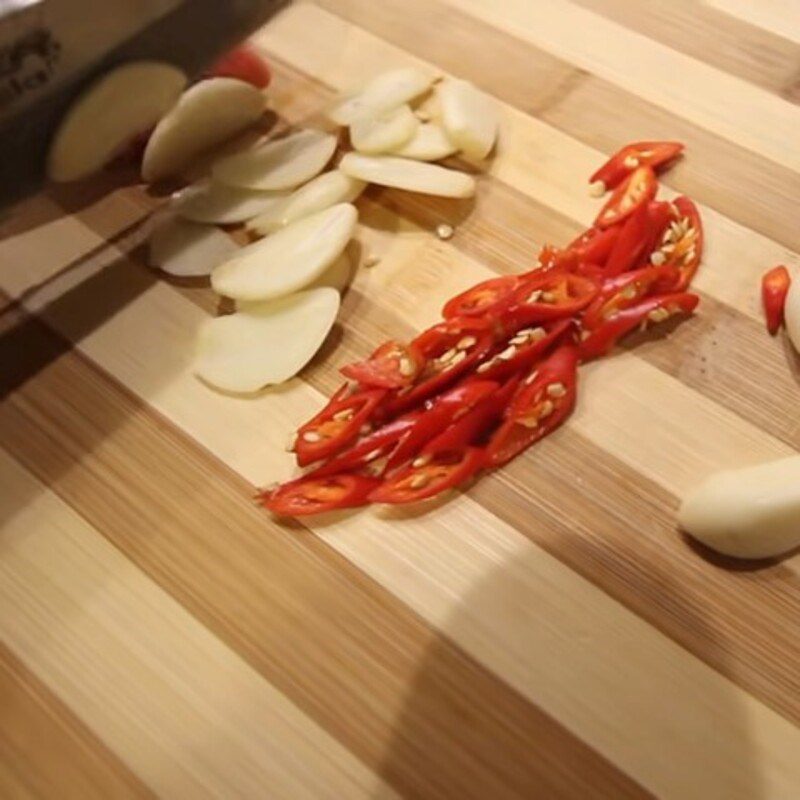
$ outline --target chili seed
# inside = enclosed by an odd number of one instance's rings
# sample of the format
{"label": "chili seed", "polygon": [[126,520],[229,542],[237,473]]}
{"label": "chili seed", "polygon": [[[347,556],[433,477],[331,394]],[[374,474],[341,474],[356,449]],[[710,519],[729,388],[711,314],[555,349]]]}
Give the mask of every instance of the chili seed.
{"label": "chili seed", "polygon": [[623,299],[634,299],[637,295],[637,287],[632,284],[623,289],[620,295]]}
{"label": "chili seed", "polygon": [[430,456],[419,456],[412,461],[412,467],[416,468],[420,468],[426,466],[430,460]]}
{"label": "chili seed", "polygon": [[366,462],[372,461],[376,458],[381,454],[381,449],[379,448],[371,451],[363,457]]}
{"label": "chili seed", "polygon": [[671,243],[662,246],[661,250],[662,252],[667,254],[673,252],[675,249],[675,244]]}
{"label": "chili seed", "polygon": [[663,321],[670,317],[670,312],[663,308],[656,308],[648,313],[648,318],[652,321],[656,323]]}
{"label": "chili seed", "polygon": [[354,415],[354,409],[344,409],[337,412],[332,415],[332,419],[336,421],[347,421],[351,419]]}
{"label": "chili seed", "polygon": [[448,366],[448,368],[455,366],[465,359],[466,359],[467,355],[465,351],[458,351],[454,357],[451,360]]}
{"label": "chili seed", "polygon": [[663,265],[666,261],[666,257],[664,253],[660,251],[656,251],[651,254],[650,262],[654,266],[659,266]]}
{"label": "chili seed", "polygon": [[442,223],[438,225],[436,229],[436,234],[439,239],[444,240],[450,239],[454,234],[454,229],[451,225]]}
{"label": "chili seed", "polygon": [[589,188],[589,192],[590,196],[598,198],[603,196],[606,191],[606,187],[605,183],[601,180],[596,180],[590,184]]}
{"label": "chili seed", "polygon": [[538,376],[538,370],[533,370],[535,371],[531,372],[525,380],[525,384],[528,385],[532,384],[536,379]]}
{"label": "chili seed", "polygon": [[517,423],[527,428],[534,428],[538,427],[539,421],[537,417],[521,417],[515,420]]}
{"label": "chili seed", "polygon": [[531,303],[536,303],[543,294],[542,290],[534,290],[528,297],[526,302]]}
{"label": "chili seed", "polygon": [[452,360],[457,354],[457,350],[454,348],[450,348],[437,358],[442,363],[446,363]]}
{"label": "chili seed", "polygon": [[514,357],[518,349],[511,343],[507,348],[498,354],[497,354],[496,358],[502,360],[509,360]]}
{"label": "chili seed", "polygon": [[551,397],[558,398],[563,397],[566,393],[566,388],[564,384],[560,382],[556,382],[548,385],[546,389],[547,394]]}
{"label": "chili seed", "polygon": [[372,425],[368,423],[364,423],[359,430],[360,435],[365,436],[372,432]]}
{"label": "chili seed", "polygon": [[636,169],[639,165],[639,159],[633,156],[628,155],[624,160],[624,166],[629,169]]}
{"label": "chili seed", "polygon": [[414,372],[414,366],[411,361],[407,358],[401,358],[399,361],[399,370],[400,374],[406,377],[411,376]]}
{"label": "chili seed", "polygon": [[526,344],[529,340],[528,336],[524,334],[519,333],[508,341],[512,345],[522,345]]}
{"label": "chili seed", "polygon": [[322,440],[322,436],[318,433],[313,431],[307,431],[302,436],[303,440],[310,443],[314,443],[318,442]]}
{"label": "chili seed", "polygon": [[425,487],[430,481],[429,477],[425,475],[415,475],[410,481],[409,485],[411,489],[417,489]]}
{"label": "chili seed", "polygon": [[541,297],[541,302],[548,303],[555,302],[556,296],[553,292],[545,291],[547,292],[542,292]]}
{"label": "chili seed", "polygon": [[494,359],[483,363],[477,367],[476,372],[483,373],[489,370],[493,365]]}
{"label": "chili seed", "polygon": [[555,408],[551,400],[546,400],[542,405],[539,414],[539,419],[543,418],[552,414]]}
{"label": "chili seed", "polygon": [[468,336],[463,338],[455,345],[458,350],[465,350],[473,346],[477,343],[477,339],[472,336]]}

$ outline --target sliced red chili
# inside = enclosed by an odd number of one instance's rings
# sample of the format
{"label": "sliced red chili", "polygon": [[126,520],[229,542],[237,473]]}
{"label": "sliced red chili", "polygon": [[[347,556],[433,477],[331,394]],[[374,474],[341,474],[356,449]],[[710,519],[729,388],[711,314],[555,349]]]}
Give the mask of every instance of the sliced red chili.
{"label": "sliced red chili", "polygon": [[649,219],[648,223],[650,235],[650,239],[648,243],[644,254],[637,266],[643,267],[650,264],[653,251],[657,249],[673,216],[672,207],[670,203],[662,201],[652,201],[647,205]]}
{"label": "sliced red chili", "polygon": [[341,370],[342,374],[366,386],[392,389],[410,385],[423,366],[424,358],[413,346],[391,341],[380,346],[367,360],[346,365]]}
{"label": "sliced red chili", "polygon": [[771,335],[775,335],[783,322],[785,301],[791,284],[791,279],[786,266],[776,266],[765,273],[762,279],[762,300],[766,319],[767,329]]}
{"label": "sliced red chili", "polygon": [[638,263],[646,253],[651,240],[650,218],[647,205],[643,204],[622,223],[620,234],[608,259],[605,267],[606,275],[612,278],[630,269]]}
{"label": "sliced red chili", "polygon": [[494,380],[503,380],[521,371],[527,370],[544,354],[548,351],[569,331],[574,328],[573,319],[563,319],[541,326],[520,329],[502,345],[499,350],[477,367],[476,374],[483,379]]}
{"label": "sliced red chili", "polygon": [[377,461],[388,456],[403,436],[408,433],[423,413],[415,411],[391,421],[365,436],[349,449],[308,473],[308,477],[321,477],[342,472],[357,472],[367,468],[373,476],[380,474],[386,469],[386,463],[382,469],[377,469]]}
{"label": "sliced red chili", "polygon": [[621,184],[615,189],[607,203],[602,208],[594,224],[601,228],[607,228],[618,223],[630,215],[640,207],[653,199],[657,190],[657,182],[653,170],[648,166],[643,166],[633,171],[626,181]]}
{"label": "sliced red chili", "polygon": [[281,485],[273,490],[268,490],[261,494],[260,501],[266,508],[279,515],[295,517],[325,512],[337,509],[351,508],[365,505],[371,492],[380,485],[380,480],[362,475],[344,473],[323,477],[304,477]]}
{"label": "sliced red chili", "polygon": [[577,254],[580,262],[603,266],[608,258],[620,233],[620,228],[614,227],[603,229],[593,226],[583,233],[570,244],[567,249]]}
{"label": "sliced red chili", "polygon": [[683,291],[689,286],[699,265],[702,254],[704,239],[702,224],[699,212],[695,204],[688,197],[680,196],[673,203],[676,212],[675,217],[664,235],[660,249],[664,256],[664,263],[679,268],[680,276],[676,290]]}
{"label": "sliced red chili", "polygon": [[480,469],[483,461],[483,451],[476,447],[466,447],[453,451],[441,453],[413,462],[372,491],[368,499],[375,503],[402,504],[414,502],[430,498],[448,489],[453,488],[463,483]]}
{"label": "sliced red chili", "polygon": [[519,383],[519,376],[514,376],[503,385],[481,400],[471,409],[429,442],[421,451],[423,456],[455,450],[467,445],[479,444],[481,439],[501,418]]}
{"label": "sliced red chili", "polygon": [[557,271],[535,274],[519,286],[503,316],[502,320],[505,331],[510,335],[523,327],[548,321],[570,317],[586,307],[595,297],[599,288],[595,282],[582,276]]}
{"label": "sliced red chili", "polygon": [[442,315],[445,319],[463,316],[473,316],[490,315],[498,311],[510,297],[520,281],[519,277],[515,275],[506,275],[487,280],[480,283],[452,298],[443,306]]}
{"label": "sliced red chili", "polygon": [[321,459],[328,458],[337,453],[356,440],[363,425],[369,421],[374,411],[385,396],[385,390],[362,390],[350,395],[350,384],[345,384],[334,395],[324,409],[299,429],[295,443],[295,449],[298,465],[304,466]]}
{"label": "sliced red chili", "polygon": [[564,345],[556,350],[550,357],[539,364],[518,389],[507,409],[504,421],[492,436],[485,450],[485,465],[491,467],[501,466],[555,429],[569,416],[575,406],[577,383],[578,349],[573,345]]}
{"label": "sliced red chili", "polygon": [[647,267],[619,275],[606,281],[595,299],[583,314],[581,325],[584,331],[591,331],[622,310],[636,305],[650,293],[661,288],[674,286],[679,276],[678,270],[670,265],[660,267]]}
{"label": "sliced red chili", "polygon": [[690,293],[674,293],[651,297],[639,304],[622,310],[591,331],[585,331],[580,346],[581,359],[585,361],[603,355],[612,349],[619,339],[638,327],[645,327],[650,323],[661,322],[677,314],[687,314],[692,312],[699,301],[698,296]]}
{"label": "sliced red chili", "polygon": [[435,325],[422,333],[411,344],[425,358],[424,365],[413,385],[396,391],[387,401],[385,407],[387,414],[392,415],[413,407],[423,400],[441,391],[461,376],[472,370],[492,347],[493,337],[488,321],[481,317],[456,317]]}
{"label": "sliced red chili", "polygon": [[407,433],[392,454],[387,465],[388,472],[403,464],[420,451],[420,449],[455,420],[466,414],[482,400],[493,393],[500,386],[497,382],[489,380],[469,380],[447,391],[434,400],[429,402],[430,407],[421,413],[414,425]]}
{"label": "sliced red chili", "polygon": [[590,182],[602,181],[606,189],[612,189],[620,183],[634,170],[642,166],[648,166],[655,169],[670,162],[678,156],[684,148],[683,143],[667,141],[663,142],[639,142],[628,144],[616,153],[589,178]]}

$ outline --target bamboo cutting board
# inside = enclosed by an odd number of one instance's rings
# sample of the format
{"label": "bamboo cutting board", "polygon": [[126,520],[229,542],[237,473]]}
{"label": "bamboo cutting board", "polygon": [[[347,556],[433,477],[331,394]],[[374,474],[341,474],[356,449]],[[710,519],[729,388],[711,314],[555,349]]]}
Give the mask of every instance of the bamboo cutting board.
{"label": "bamboo cutting board", "polygon": [[[359,202],[361,251],[381,257],[377,267],[359,270],[333,337],[301,377],[252,401],[223,397],[202,387],[188,372],[195,329],[217,305],[209,290],[167,282],[145,268],[141,240],[156,199],[110,174],[91,186],[41,194],[5,222],[0,250],[2,377],[8,393],[0,409],[0,795],[4,797],[333,798],[797,798],[800,792],[800,555],[756,568],[713,559],[694,550],[674,529],[678,498],[713,469],[785,456],[800,447],[798,362],[782,339],[766,336],[758,307],[758,277],[776,262],[800,267],[800,108],[800,11],[791,0],[635,2],[631,0],[326,0],[292,6],[255,36],[276,69],[270,104],[289,123],[307,121],[336,92],[392,66],[419,62],[473,80],[496,97],[503,111],[502,139],[473,206],[373,188]],[[457,498],[418,514],[367,511],[326,523],[279,524],[252,504],[254,488],[291,473],[283,442],[336,385],[336,368],[390,337],[403,337],[434,321],[444,298],[488,275],[524,268],[544,242],[565,243],[593,218],[599,202],[586,196],[586,176],[621,143],[648,138],[682,139],[689,154],[664,178],[669,191],[688,193],[702,204],[709,246],[697,283],[703,301],[696,318],[582,370],[579,408],[567,427]],[[444,220],[458,229],[447,243],[431,233]]]}

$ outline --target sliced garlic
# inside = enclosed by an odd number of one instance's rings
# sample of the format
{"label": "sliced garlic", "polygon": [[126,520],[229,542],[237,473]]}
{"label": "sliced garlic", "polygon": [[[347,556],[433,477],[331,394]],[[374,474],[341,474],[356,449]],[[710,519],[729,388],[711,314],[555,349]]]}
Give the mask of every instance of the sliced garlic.
{"label": "sliced garlic", "polygon": [[180,173],[196,156],[215,145],[225,141],[254,122],[263,112],[265,105],[264,95],[249,83],[231,78],[219,77],[201,80],[182,94],[177,103],[159,122],[149,139],[142,159],[142,176],[145,181],[152,182]]}
{"label": "sliced garlic", "polygon": [[391,155],[423,161],[433,161],[445,158],[457,152],[457,148],[438,124],[432,123],[420,124],[411,140],[401,147],[393,152]]}
{"label": "sliced garlic", "polygon": [[176,101],[186,82],[186,75],[176,67],[165,63],[141,61],[123,65],[105,74],[85,90],[70,107],[56,132],[48,154],[47,175],[52,181],[65,182],[81,179],[99,170],[136,136],[151,129]]}
{"label": "sliced garlic", "polygon": [[397,108],[382,112],[373,116],[362,117],[351,124],[350,129],[350,139],[353,146],[357,151],[367,154],[378,154],[392,151],[408,142],[413,136],[419,126],[419,121],[408,105],[402,105]]}
{"label": "sliced garlic", "polygon": [[499,122],[497,105],[491,98],[467,81],[452,78],[444,81],[437,89],[441,105],[441,119],[447,135],[468,158],[477,159],[484,159],[494,147]]}
{"label": "sliced garlic", "polygon": [[284,382],[298,373],[319,349],[335,321],[340,302],[340,295],[333,288],[321,287],[266,302],[248,305],[237,313],[208,320],[199,331],[194,373],[206,383],[224,391],[238,393],[252,393],[266,386]]}
{"label": "sliced garlic", "polygon": [[469,197],[475,193],[475,180],[470,175],[435,165],[393,156],[365,156],[354,153],[347,153],[338,166],[344,173],[368,182],[434,195],[450,197]]}
{"label": "sliced garlic", "polygon": [[324,173],[287,196],[281,202],[271,206],[263,213],[248,222],[247,228],[260,235],[269,234],[297,220],[327,208],[338,203],[350,203],[358,197],[365,187],[366,183],[346,175],[338,169]]}
{"label": "sliced garlic", "polygon": [[397,107],[424,93],[432,84],[433,76],[415,67],[409,67],[389,71],[375,77],[359,92],[337,103],[328,113],[328,117],[338,125],[346,126],[363,117],[372,116]]}
{"label": "sliced garlic", "polygon": [[239,249],[232,238],[216,227],[198,224],[170,216],[165,218],[155,227],[150,236],[149,243],[148,263],[171,275],[181,277],[195,277],[209,275],[213,268],[226,261]]}
{"label": "sliced garlic", "polygon": [[217,181],[235,186],[268,191],[291,189],[311,179],[321,172],[332,156],[336,147],[336,137],[314,130],[304,130],[276,141],[270,141],[258,147],[220,159],[212,165],[212,178]]}
{"label": "sliced garlic", "polygon": [[796,275],[792,275],[792,281],[785,301],[784,310],[784,318],[786,330],[790,340],[796,351],[800,354],[800,276]]}
{"label": "sliced garlic", "polygon": [[357,219],[357,210],[350,204],[340,204],[297,221],[262,240],[240,250],[233,259],[217,267],[211,275],[211,285],[218,294],[239,300],[252,301],[268,299],[291,293],[311,283],[341,254],[352,235]]}
{"label": "sliced garlic", "polygon": [[171,198],[170,209],[179,216],[190,221],[212,224],[237,224],[251,219],[270,210],[279,205],[288,197],[288,192],[266,192],[227,185],[204,179],[177,192]]}

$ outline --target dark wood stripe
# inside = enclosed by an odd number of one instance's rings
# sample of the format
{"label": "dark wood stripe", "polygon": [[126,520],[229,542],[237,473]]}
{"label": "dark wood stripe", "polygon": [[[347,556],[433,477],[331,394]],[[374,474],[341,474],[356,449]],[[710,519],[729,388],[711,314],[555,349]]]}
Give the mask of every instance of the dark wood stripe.
{"label": "dark wood stripe", "polygon": [[[800,207],[800,175],[697,126],[607,82],[569,64],[437,0],[386,0],[378,4],[367,0],[318,0],[319,5],[409,52],[455,74],[476,82],[496,97],[536,117],[601,152],[612,153],[628,141],[651,139],[678,139],[688,144],[688,155],[670,171],[666,179],[670,186],[699,200],[736,221],[796,251],[800,251],[800,228],[796,223],[795,209]],[[440,31],[446,30],[451,47],[440,47]]]}
{"label": "dark wood stripe", "polygon": [[0,796],[8,799],[41,798],[56,800],[99,800],[154,797],[152,793],[101,740],[4,645],[0,643],[0,778]]}
{"label": "dark wood stripe", "polygon": [[798,83],[800,79],[800,45],[780,36],[742,21],[704,3],[693,0],[671,0],[667,3],[656,0],[639,0],[633,3],[626,0],[573,0],[577,4],[608,17],[619,24],[678,51],[781,96],[792,102],[799,102]]}
{"label": "dark wood stripe", "polygon": [[[565,796],[643,797],[645,792],[559,724],[465,654],[443,634],[431,629],[405,606],[300,525],[279,525],[252,503],[253,489],[76,352],[66,351],[58,338],[35,321],[19,320],[26,328],[26,351],[46,366],[8,398],[0,409],[1,444],[179,602],[265,676],[267,680],[400,791],[412,797],[496,797]],[[127,271],[114,272],[121,281],[137,270],[132,263]]]}

